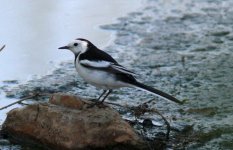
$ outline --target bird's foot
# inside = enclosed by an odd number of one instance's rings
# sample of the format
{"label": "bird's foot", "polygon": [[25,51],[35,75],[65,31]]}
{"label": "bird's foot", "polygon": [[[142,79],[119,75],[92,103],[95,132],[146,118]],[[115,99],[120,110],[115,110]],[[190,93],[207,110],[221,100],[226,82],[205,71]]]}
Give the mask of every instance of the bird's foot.
{"label": "bird's foot", "polygon": [[90,105],[86,107],[89,108],[94,108],[92,107],[97,106],[99,108],[103,108],[108,107],[102,102],[96,101],[98,102],[96,102],[89,104]]}
{"label": "bird's foot", "polygon": [[99,100],[97,99],[93,98],[88,100],[92,102],[93,103],[97,103],[95,102]]}

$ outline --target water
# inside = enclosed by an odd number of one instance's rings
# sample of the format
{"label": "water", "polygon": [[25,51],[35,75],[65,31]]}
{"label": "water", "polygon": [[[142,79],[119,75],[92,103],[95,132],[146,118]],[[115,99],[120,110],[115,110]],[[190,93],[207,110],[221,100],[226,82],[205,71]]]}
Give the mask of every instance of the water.
{"label": "water", "polygon": [[6,48],[1,53],[0,64],[1,72],[0,81],[7,80],[17,80],[24,81],[33,78],[33,76],[39,76],[47,74],[60,62],[74,58],[71,53],[59,51],[57,48],[76,38],[80,37],[88,39],[100,47],[104,47],[110,43],[112,39],[112,32],[108,32],[99,28],[100,25],[112,23],[119,17],[124,15],[128,12],[135,10],[140,7],[140,1],[133,0],[123,1],[125,0],[113,1],[104,0],[98,1],[93,0],[81,1],[77,1],[73,0],[69,1],[58,0],[52,0],[48,1],[44,0],[39,1],[25,0],[21,1],[11,0],[9,1],[1,1],[1,5],[0,16],[1,20],[0,29],[0,46],[5,44]]}

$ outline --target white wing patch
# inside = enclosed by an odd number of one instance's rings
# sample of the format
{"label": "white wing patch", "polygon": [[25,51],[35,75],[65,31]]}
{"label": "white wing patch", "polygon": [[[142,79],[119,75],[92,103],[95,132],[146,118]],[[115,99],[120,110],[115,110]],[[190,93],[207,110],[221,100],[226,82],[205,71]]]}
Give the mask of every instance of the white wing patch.
{"label": "white wing patch", "polygon": [[133,72],[128,70],[124,67],[118,64],[110,63],[112,62],[102,61],[95,61],[85,60],[81,60],[80,63],[81,64],[85,66],[88,66],[92,68],[100,69],[104,69],[104,68],[108,69],[112,69],[116,71],[117,72],[119,72],[130,75],[136,76],[138,75]]}
{"label": "white wing patch", "polygon": [[111,64],[111,66],[112,68],[117,70],[123,73],[135,76],[136,76],[138,75],[133,72],[128,70],[124,67],[116,64]]}
{"label": "white wing patch", "polygon": [[95,68],[105,68],[106,66],[106,68],[110,66],[112,64],[110,62],[104,61],[93,61],[85,60],[81,60],[80,63],[81,64],[89,66]]}

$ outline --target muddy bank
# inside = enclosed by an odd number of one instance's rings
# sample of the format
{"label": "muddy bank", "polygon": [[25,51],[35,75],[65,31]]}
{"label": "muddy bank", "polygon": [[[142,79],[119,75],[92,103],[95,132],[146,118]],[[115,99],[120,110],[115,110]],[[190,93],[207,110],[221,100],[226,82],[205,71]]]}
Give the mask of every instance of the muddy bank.
{"label": "muddy bank", "polygon": [[[188,129],[180,136],[181,140],[174,146],[174,141],[169,146],[170,148],[207,149],[233,149],[233,130],[233,110],[232,106],[233,72],[233,43],[233,21],[232,17],[233,11],[232,6],[233,2],[229,0],[218,0],[214,1],[206,0],[190,1],[174,0],[170,1],[156,0],[148,0],[146,6],[142,11],[129,14],[127,17],[120,18],[118,23],[101,27],[105,29],[116,31],[115,43],[104,49],[110,53],[123,65],[139,73],[138,79],[149,85],[156,87],[169,93],[174,95],[178,98],[187,100],[187,104],[182,106],[178,106],[165,100],[149,95],[143,92],[127,88],[115,91],[107,100],[118,103],[132,105],[137,105],[150,99],[155,99],[154,103],[151,103],[150,106],[157,109],[168,118],[172,126],[182,130],[185,126],[190,125]],[[4,91],[11,97],[21,97],[26,95],[30,92],[58,92],[78,94],[88,98],[96,97],[100,92],[93,87],[84,83],[82,79],[76,74],[73,64],[73,60],[62,63],[60,67],[51,74],[40,79],[31,81],[14,89],[5,88]],[[163,121],[157,115],[146,114],[141,118],[150,118],[158,124],[163,125]],[[165,131],[165,129],[155,129],[148,132],[148,138],[152,137],[159,132]],[[134,117],[125,111],[121,111],[123,117],[132,118]]]}

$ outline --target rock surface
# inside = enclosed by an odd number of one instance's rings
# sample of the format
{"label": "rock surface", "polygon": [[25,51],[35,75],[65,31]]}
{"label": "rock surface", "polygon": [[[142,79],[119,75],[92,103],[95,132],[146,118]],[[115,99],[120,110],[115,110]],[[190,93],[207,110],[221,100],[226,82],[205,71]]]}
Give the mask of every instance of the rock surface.
{"label": "rock surface", "polygon": [[87,109],[88,104],[84,101],[77,97],[68,95],[58,94],[54,94],[50,99],[49,103],[37,104],[29,105],[23,108],[11,110],[8,114],[2,128],[3,133],[9,137],[12,141],[27,144],[33,144],[44,148],[59,149],[87,149],[115,147],[125,149],[123,148],[141,149],[143,144],[142,140],[137,135],[127,122],[121,119],[120,114],[109,107],[100,108],[96,106]]}

